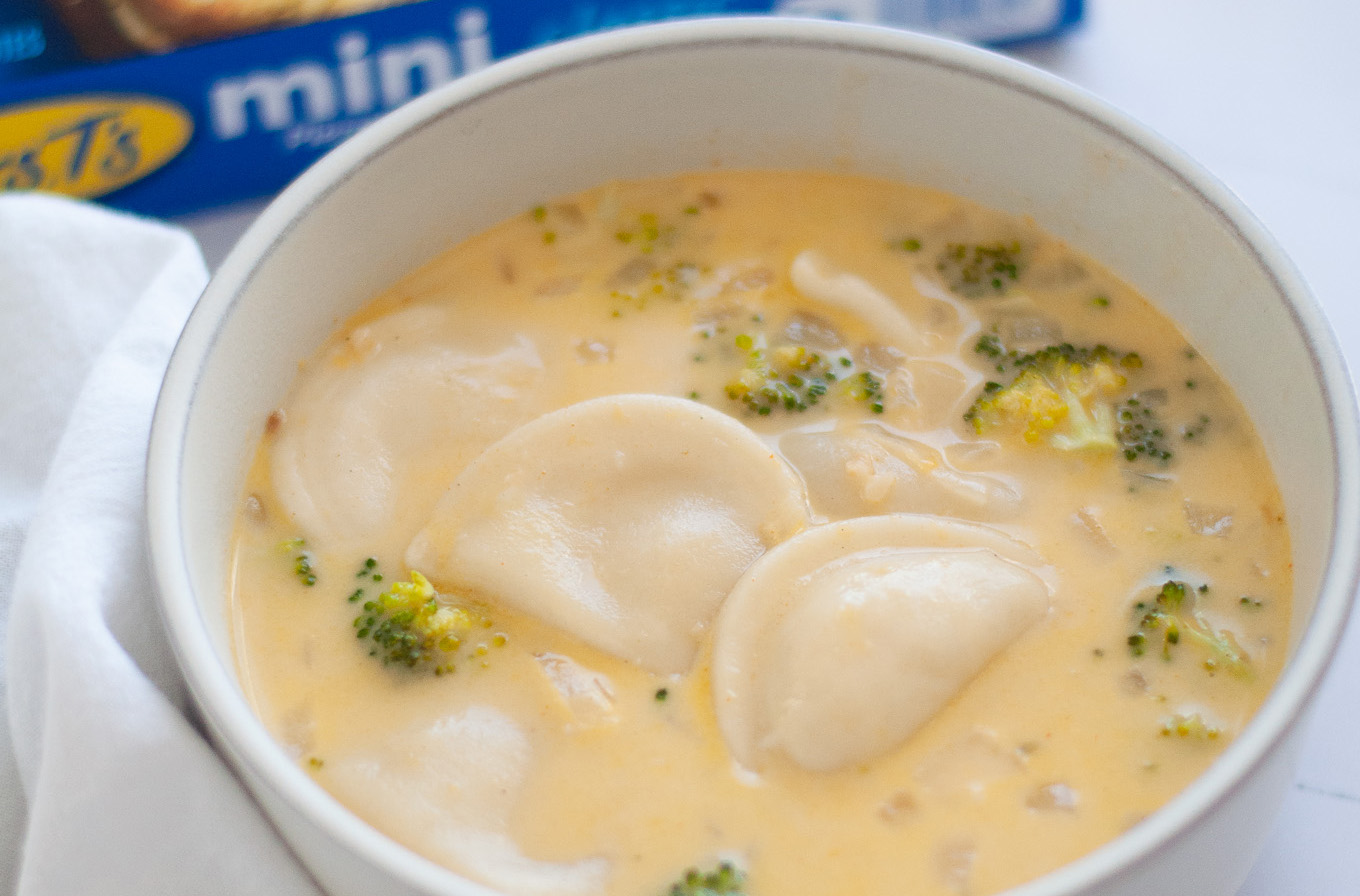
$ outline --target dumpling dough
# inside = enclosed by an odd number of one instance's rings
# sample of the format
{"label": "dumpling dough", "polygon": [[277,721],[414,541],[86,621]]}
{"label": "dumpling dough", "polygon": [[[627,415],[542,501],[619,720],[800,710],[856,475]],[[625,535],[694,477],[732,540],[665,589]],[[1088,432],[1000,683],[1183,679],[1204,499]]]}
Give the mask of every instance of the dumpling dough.
{"label": "dumpling dough", "polygon": [[713,657],[713,685],[719,727],[733,755],[743,766],[759,770],[768,751],[779,751],[810,771],[829,771],[873,759],[905,741],[1004,648],[1047,612],[1050,588],[1039,574],[1045,565],[1028,547],[991,528],[932,517],[895,513],[814,527],[766,554],[745,573],[725,603],[716,623]]}
{"label": "dumpling dough", "polygon": [[275,491],[303,535],[368,555],[390,548],[401,551],[430,514],[439,496],[424,483],[449,481],[487,445],[538,413],[543,367],[534,345],[521,337],[472,348],[453,336],[454,326],[447,310],[429,307],[406,310],[352,330],[347,339],[304,372],[286,408],[283,424],[269,451]]}
{"label": "dumpling dough", "polygon": [[652,395],[616,395],[582,402],[536,419],[489,448],[459,476],[407,553],[407,563],[445,589],[469,589],[544,619],[596,647],[662,674],[688,670],[701,634],[741,573],[764,551],[802,529],[807,523],[806,497],[800,479],[765,443],[732,418],[692,401]]}
{"label": "dumpling dough", "polygon": [[512,718],[490,707],[475,705],[432,722],[397,732],[372,747],[328,755],[324,770],[327,787],[381,829],[438,861],[454,862],[469,875],[501,891],[532,896],[587,896],[599,893],[608,880],[610,862],[601,856],[560,863],[536,860],[522,853],[510,835],[511,819],[534,761],[529,739]]}
{"label": "dumpling dough", "polygon": [[780,438],[780,449],[805,479],[814,510],[834,520],[893,512],[925,513],[983,521],[1013,517],[1022,505],[1019,493],[1002,479],[955,470],[938,450],[922,442],[897,435],[874,423],[844,425],[828,432],[791,432]]}

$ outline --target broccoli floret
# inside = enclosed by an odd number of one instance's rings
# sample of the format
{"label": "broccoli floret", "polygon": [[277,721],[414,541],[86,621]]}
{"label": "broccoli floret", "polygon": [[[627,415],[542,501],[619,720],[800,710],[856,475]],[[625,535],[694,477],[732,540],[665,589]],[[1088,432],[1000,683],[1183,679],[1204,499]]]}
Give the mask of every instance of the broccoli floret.
{"label": "broccoli floret", "polygon": [[662,225],[657,215],[653,213],[642,213],[637,216],[635,225],[622,227],[614,234],[620,243],[636,245],[639,251],[645,254],[651,253],[657,245],[666,246],[673,242],[675,234],[675,227],[668,225]]}
{"label": "broccoli floret", "polygon": [[1197,606],[1199,595],[1208,589],[1202,587],[1197,593],[1181,581],[1167,580],[1151,601],[1139,601],[1133,608],[1137,629],[1126,639],[1133,657],[1142,657],[1159,631],[1163,659],[1172,660],[1180,643],[1186,639],[1198,645],[1207,654],[1202,665],[1212,673],[1222,668],[1244,678],[1252,673],[1249,658],[1229,632],[1214,629],[1202,616]]}
{"label": "broccoli floret", "polygon": [[1017,240],[1009,243],[981,244],[970,245],[959,243],[948,244],[936,262],[936,268],[952,291],[967,298],[977,298],[993,295],[1004,295],[1012,284],[1017,281],[1024,265],[1024,249]]}
{"label": "broccoli floret", "polygon": [[[455,604],[437,594],[433,586],[419,571],[411,570],[409,581],[395,583],[376,598],[363,603],[361,613],[354,620],[357,638],[371,640],[370,655],[381,659],[384,664],[394,664],[414,668],[429,668],[437,675],[454,672],[454,660],[472,632],[492,627],[492,620],[476,606]],[[507,639],[497,634],[488,641],[493,646],[503,646]],[[471,651],[479,656],[486,654],[486,643],[478,643]],[[355,601],[363,592],[359,590],[350,598]]]}
{"label": "broccoli floret", "polygon": [[657,301],[677,302],[683,299],[707,270],[691,262],[680,261],[663,268],[653,269],[643,275],[627,289],[613,289],[609,296],[617,303],[610,313],[613,318],[622,317],[625,310],[641,312]]}
{"label": "broccoli floret", "polygon": [[[1001,359],[1006,356],[1006,352],[1000,341],[999,335],[992,333],[986,333],[981,336],[976,344],[974,349],[977,353],[993,359]],[[1005,364],[1003,360],[998,366],[998,372],[1004,372]]]}
{"label": "broccoli floret", "polygon": [[1217,739],[1221,733],[1220,729],[1205,722],[1201,715],[1196,712],[1188,715],[1178,714],[1163,721],[1161,732],[1162,736],[1208,741]]}
{"label": "broccoli floret", "polygon": [[990,381],[963,417],[981,434],[996,432],[1017,434],[1029,444],[1046,444],[1064,451],[1091,449],[1112,451],[1121,447],[1115,412],[1110,402],[1128,383],[1123,371],[1141,367],[1141,359],[1134,353],[1119,355],[1102,344],[1092,348],[1078,348],[1066,343],[1023,355],[1012,353],[1003,355],[998,342],[983,337],[976,350],[990,357],[1004,357],[1015,374],[1009,385]]}
{"label": "broccoli floret", "polygon": [[317,576],[313,560],[313,556],[307,548],[305,539],[298,537],[282,542],[279,546],[280,551],[293,555],[293,570],[301,584],[310,587],[315,585],[317,581]]}
{"label": "broccoli floret", "polygon": [[713,872],[703,873],[696,868],[689,868],[681,878],[668,889],[668,896],[735,896],[744,892],[745,874],[729,862],[722,862]]}
{"label": "broccoli floret", "polygon": [[1179,431],[1183,440],[1189,442],[1197,439],[1202,440],[1209,427],[1211,420],[1209,416],[1205,414],[1200,414],[1194,422],[1183,425]]}
{"label": "broccoli floret", "polygon": [[762,341],[748,334],[735,336],[735,347],[745,355],[745,368],[724,389],[729,399],[742,402],[749,409],[762,416],[770,414],[773,410],[804,411],[831,395],[865,403],[873,413],[882,413],[884,408],[883,380],[870,370],[857,370],[854,360],[846,353],[825,354],[799,344],[782,344],[768,350]]}
{"label": "broccoli floret", "polygon": [[1133,461],[1142,457],[1166,463],[1172,456],[1172,452],[1166,448],[1165,431],[1154,409],[1134,395],[1120,403],[1116,415],[1118,424],[1117,437],[1126,460]]}

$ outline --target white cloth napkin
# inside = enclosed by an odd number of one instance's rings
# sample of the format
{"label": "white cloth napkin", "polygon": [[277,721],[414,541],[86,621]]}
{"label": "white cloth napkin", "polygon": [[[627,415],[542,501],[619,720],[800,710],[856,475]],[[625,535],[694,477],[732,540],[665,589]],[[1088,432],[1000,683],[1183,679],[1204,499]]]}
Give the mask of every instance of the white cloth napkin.
{"label": "white cloth napkin", "polygon": [[143,494],[146,441],[160,379],[177,334],[207,277],[196,243],[180,230],[68,200],[34,195],[7,195],[0,197],[0,631],[5,671],[0,686],[8,713],[0,713],[0,890],[25,896],[315,894],[319,891],[188,716],[188,699],[156,610],[147,555]]}

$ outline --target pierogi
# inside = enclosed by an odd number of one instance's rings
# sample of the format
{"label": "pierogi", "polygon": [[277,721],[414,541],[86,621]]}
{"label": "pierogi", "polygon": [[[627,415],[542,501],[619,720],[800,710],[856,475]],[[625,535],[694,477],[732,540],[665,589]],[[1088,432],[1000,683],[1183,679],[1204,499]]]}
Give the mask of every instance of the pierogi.
{"label": "pierogi", "polygon": [[707,172],[607,185],[535,207],[455,247],[377,296],[304,363],[286,400],[269,418],[243,493],[230,585],[240,679],[265,724],[318,783],[381,833],[476,881],[512,894],[662,894],[688,870],[728,866],[750,896],[987,896],[1055,869],[1139,823],[1207,767],[1258,707],[1284,661],[1291,597],[1289,532],[1265,453],[1236,397],[1171,323],[1119,278],[1031,224],[928,189],[846,175],[800,172]]}

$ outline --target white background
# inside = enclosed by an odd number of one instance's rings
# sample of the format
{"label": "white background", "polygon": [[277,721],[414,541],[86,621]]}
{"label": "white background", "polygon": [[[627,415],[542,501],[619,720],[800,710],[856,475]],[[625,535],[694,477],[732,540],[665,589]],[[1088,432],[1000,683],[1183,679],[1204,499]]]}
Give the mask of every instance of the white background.
{"label": "white background", "polygon": [[[1360,103],[1360,0],[1089,0],[1085,24],[1059,40],[1011,48],[1009,52],[1093,91],[1174,141],[1236,191],[1290,253],[1326,310],[1353,371],[1360,368]],[[1355,619],[1317,704],[1299,771],[1266,847],[1240,896],[1360,896],[1360,622]],[[199,238],[210,265],[216,265],[261,206],[248,204],[182,219]]]}

